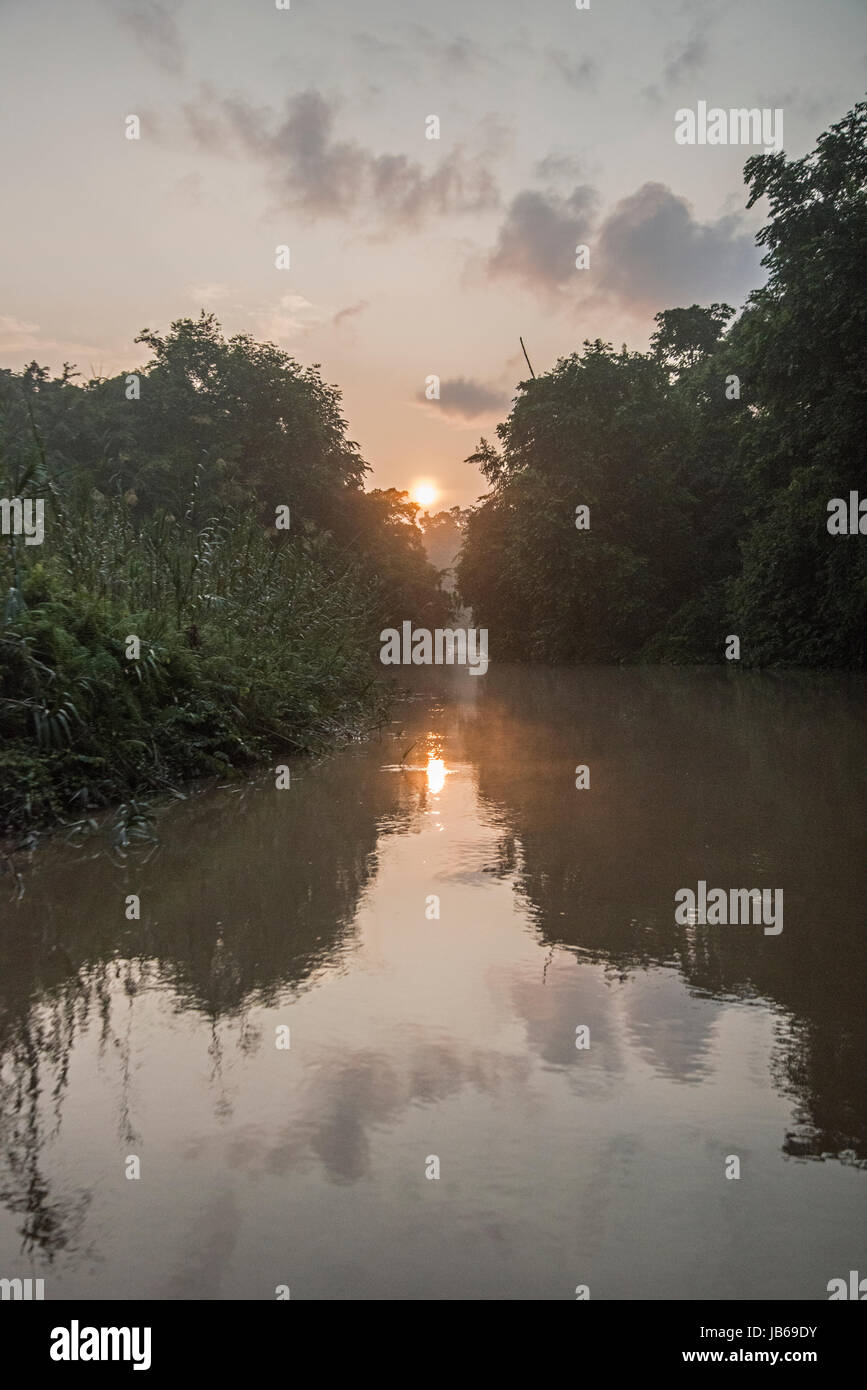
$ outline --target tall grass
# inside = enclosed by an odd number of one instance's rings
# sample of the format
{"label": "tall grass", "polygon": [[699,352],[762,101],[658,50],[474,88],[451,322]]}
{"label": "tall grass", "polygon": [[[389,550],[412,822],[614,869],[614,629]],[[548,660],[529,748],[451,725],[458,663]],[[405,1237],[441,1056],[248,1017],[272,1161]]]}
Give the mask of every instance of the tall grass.
{"label": "tall grass", "polygon": [[[376,593],[322,535],[293,540],[266,534],[252,510],[230,509],[197,525],[195,495],[180,518],[163,512],[138,520],[134,496],[62,495],[56,490],[47,500],[46,539],[40,548],[6,537],[0,573],[6,595],[0,641],[0,831],[80,819],[97,807],[180,785],[187,778],[227,771],[280,748],[286,754],[317,749],[361,726],[377,709],[379,698],[373,661]],[[21,482],[35,490],[39,479],[0,478],[0,496]],[[128,638],[141,641],[138,660],[128,656]]]}

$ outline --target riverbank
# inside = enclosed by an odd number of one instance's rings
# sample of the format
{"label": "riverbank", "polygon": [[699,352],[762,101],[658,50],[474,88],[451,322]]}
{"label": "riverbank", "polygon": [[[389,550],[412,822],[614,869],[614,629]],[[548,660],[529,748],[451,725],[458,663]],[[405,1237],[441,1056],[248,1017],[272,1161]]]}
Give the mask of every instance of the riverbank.
{"label": "riverbank", "polygon": [[[266,758],[314,753],[356,736],[378,722],[384,698],[373,657],[374,587],[323,544],[313,554],[301,545],[276,547],[252,516],[243,516],[231,527],[190,534],[172,522],[163,522],[162,553],[155,557],[144,538],[112,549],[107,583],[85,573],[72,585],[57,562],[33,565],[10,591],[0,645],[0,833],[19,837],[48,828],[81,824],[112,805],[136,808],[142,798],[178,791],[193,779],[248,770]],[[104,537],[95,529],[91,548],[104,547]]]}

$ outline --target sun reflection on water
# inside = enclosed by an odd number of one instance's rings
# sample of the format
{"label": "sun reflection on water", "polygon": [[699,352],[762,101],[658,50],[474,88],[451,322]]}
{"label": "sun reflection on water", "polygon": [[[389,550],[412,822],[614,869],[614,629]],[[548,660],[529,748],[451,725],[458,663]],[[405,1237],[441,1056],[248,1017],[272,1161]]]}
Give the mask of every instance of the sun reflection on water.
{"label": "sun reflection on water", "polygon": [[435,794],[440,792],[443,788],[447,772],[444,761],[440,757],[429,756],[426,771],[428,787],[431,792]]}

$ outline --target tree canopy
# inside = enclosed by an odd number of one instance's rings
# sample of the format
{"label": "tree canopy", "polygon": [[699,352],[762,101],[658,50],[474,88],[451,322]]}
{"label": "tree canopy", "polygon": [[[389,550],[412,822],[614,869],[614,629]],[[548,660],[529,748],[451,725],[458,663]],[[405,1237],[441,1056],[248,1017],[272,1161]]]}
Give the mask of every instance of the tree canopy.
{"label": "tree canopy", "polygon": [[[758,235],[769,279],[749,297],[740,314],[722,303],[658,312],[648,353],[615,352],[610,345],[591,341],[536,380],[522,382],[511,415],[497,428],[498,446],[483,439],[468,462],[481,468],[492,489],[468,518],[458,572],[460,595],[499,636],[496,654],[524,659],[720,661],[728,634],[739,635],[745,663],[864,667],[867,656],[867,542],[827,531],[828,502],[854,491],[867,498],[867,266],[867,103],[862,103],[818,139],[814,152],[794,162],[781,153],[757,155],[744,165],[750,205],[766,198],[770,219]],[[576,526],[576,506],[587,507],[586,526]]]}

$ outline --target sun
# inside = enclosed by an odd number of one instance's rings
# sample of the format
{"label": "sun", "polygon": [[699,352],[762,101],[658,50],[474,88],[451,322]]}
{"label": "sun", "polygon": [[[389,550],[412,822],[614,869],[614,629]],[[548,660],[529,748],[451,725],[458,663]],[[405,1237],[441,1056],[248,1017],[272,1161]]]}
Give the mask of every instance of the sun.
{"label": "sun", "polygon": [[412,490],[412,498],[416,503],[425,508],[429,508],[436,500],[438,496],[438,489],[432,484],[425,481],[414,486]]}

